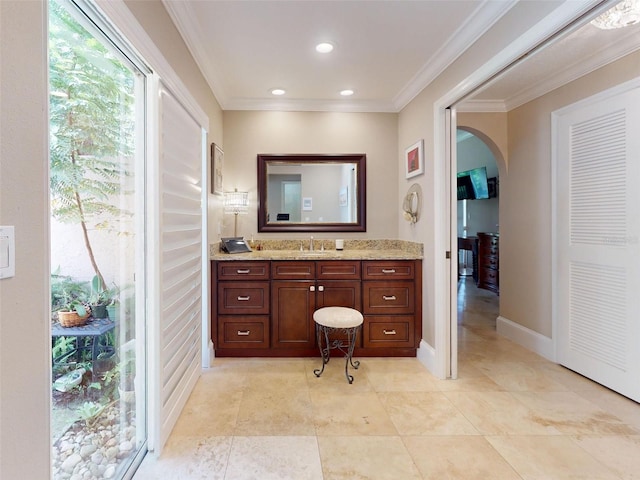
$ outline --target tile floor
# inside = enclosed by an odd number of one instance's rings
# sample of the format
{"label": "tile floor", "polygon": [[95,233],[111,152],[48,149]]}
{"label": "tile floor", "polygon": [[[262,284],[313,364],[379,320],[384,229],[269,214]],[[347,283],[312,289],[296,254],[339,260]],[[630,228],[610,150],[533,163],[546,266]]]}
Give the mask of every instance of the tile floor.
{"label": "tile floor", "polygon": [[345,381],[342,362],[333,360],[319,380],[313,373],[320,359],[216,359],[212,368],[203,373],[159,460],[148,454],[133,480],[162,479],[286,480],[423,479],[640,479],[640,409],[639,405],[534,354],[496,334],[497,296],[478,289],[466,278],[459,289],[459,380],[437,380],[416,359],[364,358],[351,386]]}

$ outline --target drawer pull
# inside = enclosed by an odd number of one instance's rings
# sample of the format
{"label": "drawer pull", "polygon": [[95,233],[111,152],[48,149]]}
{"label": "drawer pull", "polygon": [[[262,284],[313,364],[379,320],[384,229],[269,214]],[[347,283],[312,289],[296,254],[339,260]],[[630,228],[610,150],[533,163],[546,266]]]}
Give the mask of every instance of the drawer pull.
{"label": "drawer pull", "polygon": [[393,301],[397,299],[395,295],[391,295],[389,296],[383,295],[383,300],[388,301]]}
{"label": "drawer pull", "polygon": [[396,335],[396,329],[390,330],[383,329],[384,336],[385,335]]}
{"label": "drawer pull", "polygon": [[387,274],[392,274],[396,273],[395,269],[382,269],[382,273]]}
{"label": "drawer pull", "polygon": [[250,269],[238,269],[236,270],[237,274],[248,274],[250,273]]}
{"label": "drawer pull", "polygon": [[238,296],[237,299],[239,301],[248,301],[250,300],[250,296]]}
{"label": "drawer pull", "polygon": [[250,334],[250,330],[242,331],[238,330],[237,333],[238,336],[249,336]]}

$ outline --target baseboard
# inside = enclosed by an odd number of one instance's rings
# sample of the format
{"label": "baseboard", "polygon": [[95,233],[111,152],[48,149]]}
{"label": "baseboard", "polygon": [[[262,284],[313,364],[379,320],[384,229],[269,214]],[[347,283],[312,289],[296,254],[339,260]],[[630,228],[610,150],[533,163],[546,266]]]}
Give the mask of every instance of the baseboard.
{"label": "baseboard", "polygon": [[417,359],[426,367],[429,372],[437,376],[436,373],[436,359],[435,350],[432,346],[427,343],[422,339],[416,354]]}
{"label": "baseboard", "polygon": [[497,317],[497,333],[528,349],[550,361],[555,362],[555,352],[554,343],[552,339],[501,316]]}

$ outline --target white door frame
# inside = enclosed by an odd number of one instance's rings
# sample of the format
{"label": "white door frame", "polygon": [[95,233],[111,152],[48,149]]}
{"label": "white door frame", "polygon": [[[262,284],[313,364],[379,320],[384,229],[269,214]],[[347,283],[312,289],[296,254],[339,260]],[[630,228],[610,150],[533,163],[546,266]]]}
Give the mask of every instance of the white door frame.
{"label": "white door frame", "polygon": [[[443,179],[434,183],[434,228],[436,233],[434,241],[434,289],[435,357],[431,372],[440,378],[450,378],[452,373],[452,365],[456,365],[458,359],[452,360],[452,355],[458,352],[451,349],[452,341],[451,331],[457,331],[457,308],[453,308],[453,302],[457,295],[457,263],[446,257],[446,251],[451,256],[457,249],[457,237],[452,235],[449,225],[457,223],[456,203],[446,196],[448,191],[452,196],[452,189],[442,188],[445,183],[452,185],[454,180],[452,173],[456,171],[455,157],[451,157],[451,164],[448,164],[447,153],[452,151],[451,142],[455,142],[455,136],[447,137],[448,128],[454,133],[457,128],[455,120],[455,106],[474,90],[552,36],[562,28],[601,3],[601,0],[591,0],[583,2],[567,1],[549,15],[535,25],[463,81],[447,92],[434,103],[434,179]],[[452,108],[452,123],[447,126],[446,113],[447,108]],[[445,294],[448,287],[449,295]]]}

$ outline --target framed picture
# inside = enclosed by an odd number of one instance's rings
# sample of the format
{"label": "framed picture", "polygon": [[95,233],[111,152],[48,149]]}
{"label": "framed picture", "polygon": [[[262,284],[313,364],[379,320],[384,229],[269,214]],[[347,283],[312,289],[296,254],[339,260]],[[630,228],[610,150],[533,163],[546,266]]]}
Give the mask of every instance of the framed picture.
{"label": "framed picture", "polygon": [[213,142],[211,145],[211,189],[213,194],[219,195],[223,195],[223,172],[224,154],[222,149]]}
{"label": "framed picture", "polygon": [[405,150],[405,159],[406,177],[407,179],[421,174],[424,172],[424,164],[423,141],[422,139],[417,142]]}
{"label": "framed picture", "polygon": [[310,197],[304,197],[302,200],[302,210],[305,211],[312,211],[312,198]]}

